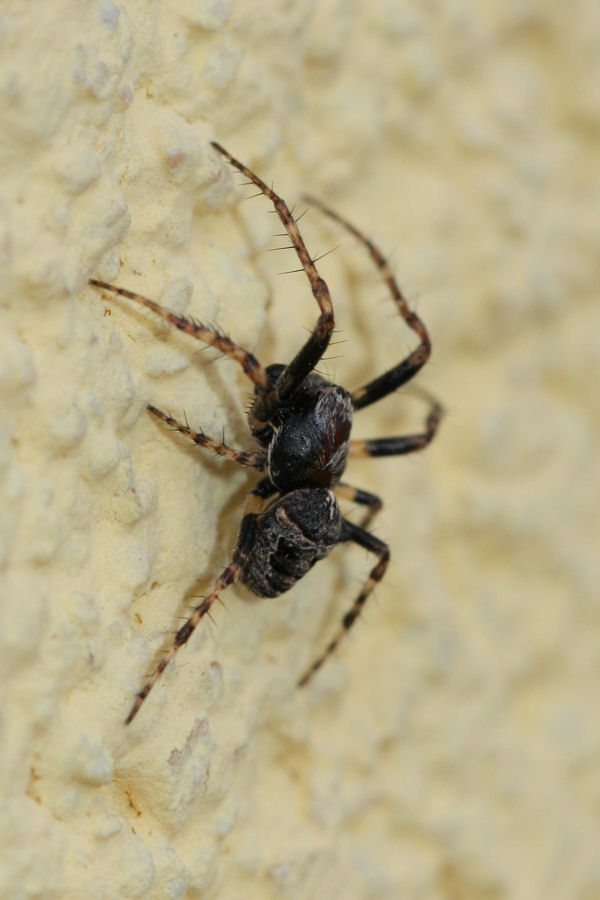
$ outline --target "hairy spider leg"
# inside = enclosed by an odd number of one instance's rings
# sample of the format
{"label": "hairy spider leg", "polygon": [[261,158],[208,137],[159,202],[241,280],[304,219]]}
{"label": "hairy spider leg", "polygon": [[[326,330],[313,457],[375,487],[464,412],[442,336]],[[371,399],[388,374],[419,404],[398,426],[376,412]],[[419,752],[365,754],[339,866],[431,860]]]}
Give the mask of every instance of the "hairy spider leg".
{"label": "hairy spider leg", "polygon": [[443,407],[437,400],[424,391],[418,391],[429,404],[430,408],[425,423],[425,432],[410,435],[363,440],[351,441],[349,445],[349,456],[354,458],[361,457],[377,457],[403,455],[424,449],[433,439],[437,431],[443,415]]}
{"label": "hairy spider leg", "polygon": [[275,387],[275,397],[263,397],[264,410],[259,418],[269,419],[280,402],[284,400],[296,390],[321,359],[329,343],[334,326],[334,316],[332,302],[327,284],[319,274],[301,236],[298,226],[285,202],[255,174],[217,143],[212,141],[212,146],[251,181],[271,202],[288,235],[310,283],[311,289],[319,307],[320,314],[314,329],[310,336],[298,353],[279,375]]}
{"label": "hairy spider leg", "polygon": [[176,431],[190,438],[195,444],[205,447],[217,455],[233,461],[242,466],[262,470],[266,469],[266,454],[262,451],[239,451],[222,442],[218,442],[201,431],[197,432],[191,429],[187,423],[185,425],[174,418],[169,414],[160,410],[151,404],[148,404],[147,409],[155,416],[163,421]]}
{"label": "hairy spider leg", "polygon": [[137,293],[96,279],[90,279],[89,284],[135,301],[149,309],[181,331],[213,347],[238,362],[247,376],[253,383],[261,396],[268,396],[272,391],[266,371],[253,354],[248,351],[214,328],[209,327],[189,317],[181,316],[162,306],[155,301]]}
{"label": "hairy spider leg", "polygon": [[367,599],[375,586],[383,577],[389,562],[390,554],[389,547],[383,542],[358,526],[345,519],[343,521],[340,542],[353,542],[378,555],[380,559],[371,571],[363,588],[350,609],[343,617],[341,627],[322,653],[298,681],[298,687],[304,687],[322,666],[329,656],[335,651],[342,639],[348,632],[358,617]]}
{"label": "hairy spider leg", "polygon": [[375,516],[382,508],[383,504],[381,498],[377,495],[356,487],[344,482],[340,482],[333,488],[336,495],[346,500],[360,504],[368,507],[367,511],[360,523],[360,527],[364,529],[368,528]]}
{"label": "hairy spider leg", "polygon": [[347,229],[354,237],[366,247],[372,259],[382,275],[401,315],[406,323],[420,338],[420,344],[403,360],[392,368],[352,393],[353,409],[361,409],[375,402],[391,393],[414,377],[431,355],[431,342],[426,327],[415,312],[411,310],[400,288],[393,275],[386,259],[377,247],[367,237],[348,221],[315,198],[307,197],[305,199],[312,205]]}
{"label": "hairy spider leg", "polygon": [[192,614],[177,632],[173,643],[163,656],[138,695],[124,723],[130,724],[160,676],[181,647],[188,641],[201,620],[209,611],[224,590],[238,581],[255,540],[257,517],[266,498],[275,492],[275,488],[267,477],[259,482],[248,496],[232,561],[224,570],[216,581],[212,589],[202,602],[194,608]]}

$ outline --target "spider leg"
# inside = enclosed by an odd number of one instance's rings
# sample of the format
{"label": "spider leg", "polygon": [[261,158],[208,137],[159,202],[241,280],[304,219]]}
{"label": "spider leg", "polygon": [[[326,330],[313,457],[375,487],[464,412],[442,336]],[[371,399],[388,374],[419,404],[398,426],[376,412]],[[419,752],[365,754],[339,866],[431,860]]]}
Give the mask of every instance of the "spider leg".
{"label": "spider leg", "polygon": [[339,482],[334,489],[336,495],[352,502],[367,506],[368,510],[360,523],[360,527],[364,529],[368,528],[375,516],[381,509],[383,504],[380,497],[371,493],[343,482]]}
{"label": "spider leg", "polygon": [[314,329],[309,338],[294,358],[285,368],[276,382],[276,397],[263,399],[265,409],[264,418],[268,419],[280,401],[288,397],[314,368],[320,360],[328,345],[334,326],[334,314],[330,295],[326,283],[319,275],[315,265],[306,248],[297,224],[285,202],[256,175],[230,154],[218,143],[212,142],[213,147],[260,189],[263,194],[271,201],[288,235],[310,283],[311,289],[319,307],[320,314]]}
{"label": "spider leg", "polygon": [[427,329],[416,313],[411,310],[400,288],[393,275],[386,259],[375,245],[361,232],[349,222],[319,201],[311,197],[304,198],[325,214],[342,225],[359,241],[366,247],[372,259],[382,275],[401,315],[406,323],[420,338],[420,344],[403,360],[392,368],[353,392],[352,401],[355,409],[361,409],[391,393],[414,377],[430,356],[431,344]]}
{"label": "spider leg", "polygon": [[418,391],[429,401],[430,407],[425,423],[425,430],[421,433],[403,436],[356,441],[351,441],[349,445],[349,457],[376,457],[402,455],[421,450],[431,442],[437,432],[443,413],[443,408],[439,402],[423,391]]}
{"label": "spider leg", "polygon": [[173,644],[163,655],[158,664],[139,693],[124,723],[130,724],[160,676],[177,652],[189,639],[202,618],[206,615],[224,590],[239,580],[243,567],[254,544],[258,511],[262,505],[262,501],[277,490],[267,477],[259,482],[248,496],[236,546],[231,563],[225,568],[204,600],[193,609],[192,613],[176,634]]}
{"label": "spider leg", "polygon": [[247,376],[252,381],[260,395],[265,396],[272,393],[266,371],[258,361],[254,355],[214,328],[209,327],[189,317],[181,316],[152,300],[135,292],[95,279],[90,279],[89,284],[104,289],[137,302],[149,309],[181,331],[213,347],[238,362]]}
{"label": "spider leg", "polygon": [[377,583],[381,580],[386,570],[390,556],[389,547],[384,543],[363,529],[344,519],[340,542],[351,541],[378,555],[379,559],[369,576],[359,595],[350,609],[343,617],[341,627],[322,653],[298,681],[299,688],[305,686],[337,647],[342,639],[348,632],[358,617],[368,597]]}
{"label": "spider leg", "polygon": [[188,437],[196,444],[207,448],[217,455],[235,462],[242,466],[264,470],[266,466],[266,457],[264,452],[238,451],[223,442],[218,442],[201,431],[197,432],[193,431],[186,422],[185,426],[170,415],[150,404],[146,407],[152,414],[163,421],[178,432]]}

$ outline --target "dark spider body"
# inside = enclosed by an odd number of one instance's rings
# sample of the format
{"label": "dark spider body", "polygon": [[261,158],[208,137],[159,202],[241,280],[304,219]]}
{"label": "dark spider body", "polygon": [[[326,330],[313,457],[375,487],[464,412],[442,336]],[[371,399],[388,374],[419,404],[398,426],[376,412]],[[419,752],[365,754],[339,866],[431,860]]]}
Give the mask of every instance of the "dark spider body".
{"label": "dark spider body", "polygon": [[[240,579],[252,592],[261,597],[275,597],[287,591],[317,562],[329,554],[340,541],[342,530],[342,516],[334,494],[328,489],[338,483],[347,463],[352,422],[352,405],[350,393],[314,372],[307,376],[285,404],[279,406],[271,424],[258,430],[251,428],[255,437],[266,449],[268,478],[262,493],[278,492],[281,496],[266,508],[257,522],[252,553],[243,566]],[[284,364],[271,364],[266,370],[271,384],[275,385],[285,368]],[[249,417],[251,423],[256,420],[255,403]]]}
{"label": "dark spider body", "polygon": [[[422,391],[430,407],[422,433],[360,441],[350,441],[353,413],[392,393],[413,378],[430,356],[431,343],[425,326],[408,305],[384,258],[376,246],[350,223],[316,200],[308,201],[348,230],[368,251],[386,283],[400,315],[421,341],[405,359],[352,393],[317,374],[314,370],[327,348],[335,324],[330,294],[305,246],[296,222],[284,201],[256,175],[215,142],[212,146],[271,200],[307,276],[320,312],[314,330],[290,363],[262,366],[255,356],[216,329],[188,317],[181,316],[136,293],[94,279],[89,283],[137,301],[182,331],[236,360],[254,385],[254,396],[249,416],[250,430],[258,449],[240,451],[191,428],[149,404],[150,412],[196,443],[243,466],[258,469],[263,475],[248,496],[231,564],[224,569],[211,590],[178,631],[170,648],[166,650],[135,702],[125,722],[130,723],[165,668],[226,588],[239,580],[259,597],[275,597],[289,590],[318,561],[327,556],[339,543],[353,542],[379,557],[359,594],[342,619],[339,630],[297,684],[306,684],[352,627],[370,593],[384,575],[389,559],[389,547],[365,529],[383,504],[377,496],[340,481],[350,457],[400,455],[424,449],[434,437],[443,414],[440,404]],[[360,526],[342,517],[337,496],[368,507]]]}

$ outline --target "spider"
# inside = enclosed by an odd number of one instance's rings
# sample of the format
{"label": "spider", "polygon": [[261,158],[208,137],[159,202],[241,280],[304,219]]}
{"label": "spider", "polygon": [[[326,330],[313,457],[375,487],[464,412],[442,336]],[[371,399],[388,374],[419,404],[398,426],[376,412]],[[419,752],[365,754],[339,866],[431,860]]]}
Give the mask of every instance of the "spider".
{"label": "spider", "polygon": [[[315,563],[328,555],[337,544],[351,542],[366,549],[378,558],[358,596],[343,617],[337,633],[298,681],[298,686],[306,685],[352,627],[375,585],[382,579],[390,558],[389,546],[366,529],[383,504],[378,496],[341,481],[349,457],[383,457],[410,453],[425,448],[435,436],[443,413],[440,403],[421,391],[429,406],[422,433],[350,442],[353,413],[374,403],[410,381],[428,360],[432,347],[426,327],[407,303],[382,253],[357,228],[316,199],[306,198],[317,209],[343,226],[366,248],[384,280],[402,318],[420,339],[417,347],[396,365],[351,393],[314,372],[329,343],[334,326],[334,314],[329,291],[306,248],[297,225],[284,200],[216,141],[211,146],[239,171],[271,201],[306,274],[319,309],[318,321],[308,339],[289,363],[262,366],[255,356],[217,329],[176,313],[137,293],[92,278],[90,284],[138,302],[184,332],[236,360],[255,387],[248,420],[255,448],[240,451],[184,424],[150,404],[149,412],[202,447],[243,466],[259,470],[263,475],[248,495],[232,560],[177,633],[138,695],[125,721],[131,723],[159,677],[225,589],[239,580],[258,597],[275,597],[289,590]],[[341,516],[337,496],[368,508],[360,526]]]}

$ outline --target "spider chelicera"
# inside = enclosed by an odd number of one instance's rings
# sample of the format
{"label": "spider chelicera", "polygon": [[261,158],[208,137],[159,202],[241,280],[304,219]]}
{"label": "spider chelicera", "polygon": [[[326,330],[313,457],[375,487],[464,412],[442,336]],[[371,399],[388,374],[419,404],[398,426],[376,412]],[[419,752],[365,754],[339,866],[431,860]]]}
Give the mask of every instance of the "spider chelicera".
{"label": "spider chelicera", "polygon": [[[382,276],[403,320],[419,336],[419,344],[404,360],[351,393],[313,371],[328,347],[334,326],[334,314],[329,291],[306,248],[297,225],[285,202],[261,179],[214,141],[211,146],[249,179],[272,202],[306,274],[320,311],[314,331],[289,364],[273,364],[264,368],[253,355],[216,329],[175,313],[134,292],[92,278],[90,284],[139,302],[179,329],[236,360],[255,387],[248,421],[256,449],[239,451],[190,428],[150,404],[149,411],[192,441],[223,457],[265,474],[248,495],[232,560],[217,579],[211,591],[193,611],[139,693],[125,721],[131,723],[158,678],[224,590],[239,580],[259,597],[275,597],[289,590],[317,561],[327,556],[338,543],[353,542],[379,557],[357,598],[344,616],[338,631],[297,683],[303,687],[335,649],[356,620],[368,596],[384,574],[390,558],[389,546],[365,530],[382,505],[379,497],[341,481],[349,457],[374,457],[402,455],[423,449],[434,437],[442,416],[442,406],[423,391],[429,407],[422,433],[350,442],[353,413],[385,397],[412,379],[430,357],[431,344],[425,325],[409,307],[382,254],[364,234],[319,201],[307,197],[307,201],[348,230],[367,250]],[[352,501],[368,508],[360,527],[342,516],[336,497]]]}

